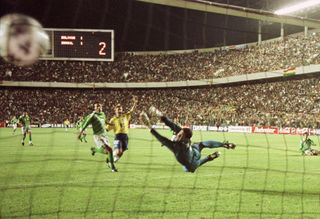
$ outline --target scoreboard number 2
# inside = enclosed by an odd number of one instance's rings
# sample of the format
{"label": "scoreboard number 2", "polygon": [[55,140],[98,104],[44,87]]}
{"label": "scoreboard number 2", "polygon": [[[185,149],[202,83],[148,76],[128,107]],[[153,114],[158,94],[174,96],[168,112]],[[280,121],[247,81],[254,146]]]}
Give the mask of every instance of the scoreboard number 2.
{"label": "scoreboard number 2", "polygon": [[99,55],[106,55],[106,50],[105,52],[106,44],[105,42],[99,42],[99,46],[101,46],[100,50],[99,51]]}
{"label": "scoreboard number 2", "polygon": [[[42,57],[43,59],[68,60],[91,61],[114,61],[114,30],[104,30],[82,29],[45,29],[51,37],[53,42],[52,44],[51,53]],[[1,76],[1,69],[0,74]]]}

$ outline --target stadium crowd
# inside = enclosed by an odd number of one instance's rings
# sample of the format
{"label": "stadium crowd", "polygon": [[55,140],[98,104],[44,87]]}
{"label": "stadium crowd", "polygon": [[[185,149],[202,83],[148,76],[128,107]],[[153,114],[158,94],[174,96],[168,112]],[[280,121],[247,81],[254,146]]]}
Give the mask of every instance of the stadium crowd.
{"label": "stadium crowd", "polygon": [[230,47],[210,52],[201,52],[195,51],[191,53],[174,54],[140,55],[135,55],[131,53],[122,53],[116,54],[114,62],[91,62],[69,61],[40,61],[31,67],[23,68],[14,66],[1,61],[0,66],[0,80],[28,81],[73,82],[77,83],[86,82],[136,82],[159,81],[195,80],[222,77],[283,69],[290,67],[320,63],[320,40],[319,33],[310,34],[306,39],[302,33],[301,34],[293,35],[287,37],[283,40],[276,40],[251,47]]}
{"label": "stadium crowd", "polygon": [[109,118],[114,114],[113,107],[120,102],[127,110],[132,106],[130,102],[132,95],[137,95],[139,102],[132,123],[138,123],[138,113],[143,110],[147,110],[152,104],[172,118],[176,118],[183,124],[188,117],[188,123],[193,124],[226,125],[269,125],[299,127],[319,127],[320,91],[320,76],[314,76],[310,78],[289,78],[271,82],[260,82],[237,85],[200,88],[166,89],[87,89],[70,89],[0,88],[0,121],[8,120],[14,115],[18,115],[24,110],[28,111],[35,121],[42,123],[61,123],[67,117],[74,123],[78,116],[91,112],[93,103],[101,101],[104,106],[104,110]]}

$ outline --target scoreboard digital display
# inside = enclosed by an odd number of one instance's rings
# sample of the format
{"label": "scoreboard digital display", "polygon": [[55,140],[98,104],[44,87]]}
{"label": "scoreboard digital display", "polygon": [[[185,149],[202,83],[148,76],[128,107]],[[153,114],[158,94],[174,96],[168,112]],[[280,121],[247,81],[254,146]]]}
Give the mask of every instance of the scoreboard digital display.
{"label": "scoreboard digital display", "polygon": [[113,30],[86,30],[55,29],[46,29],[46,30],[50,36],[51,41],[51,47],[49,53],[42,58],[45,59],[66,60],[99,61],[114,61],[114,34]]}

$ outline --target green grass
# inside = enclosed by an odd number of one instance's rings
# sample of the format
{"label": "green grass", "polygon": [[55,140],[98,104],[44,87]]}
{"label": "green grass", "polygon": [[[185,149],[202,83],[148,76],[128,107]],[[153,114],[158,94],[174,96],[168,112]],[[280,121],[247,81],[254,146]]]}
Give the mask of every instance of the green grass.
{"label": "green grass", "polygon": [[[0,136],[0,218],[157,218],[291,218],[320,218],[320,157],[302,157],[298,151],[300,136],[196,132],[193,141],[214,139],[221,140],[227,139],[237,144],[236,150],[218,149],[223,153],[220,158],[201,167],[193,174],[184,172],[169,150],[163,147],[145,130],[130,130],[130,137],[129,149],[117,164],[118,173],[112,173],[105,165],[103,155],[91,156],[89,149],[93,144],[92,135],[88,134],[88,144],[77,141],[75,131],[70,129],[67,133],[62,129],[33,129],[33,138],[34,146],[20,146],[21,136],[19,129],[13,137],[11,129],[1,128]],[[213,151],[204,150],[202,155],[207,155]],[[318,137],[312,137],[315,142],[319,144]],[[169,131],[163,131],[168,135]]]}

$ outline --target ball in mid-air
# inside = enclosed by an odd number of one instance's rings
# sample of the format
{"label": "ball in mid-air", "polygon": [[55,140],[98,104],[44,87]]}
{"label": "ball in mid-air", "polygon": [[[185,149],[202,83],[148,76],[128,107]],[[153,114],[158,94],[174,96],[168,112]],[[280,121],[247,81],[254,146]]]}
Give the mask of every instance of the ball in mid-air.
{"label": "ball in mid-air", "polygon": [[20,14],[9,14],[0,18],[0,55],[7,61],[16,65],[21,66],[26,66],[30,65],[34,63],[38,60],[39,56],[45,54],[49,48],[50,42],[48,35],[37,20],[28,16]]}

